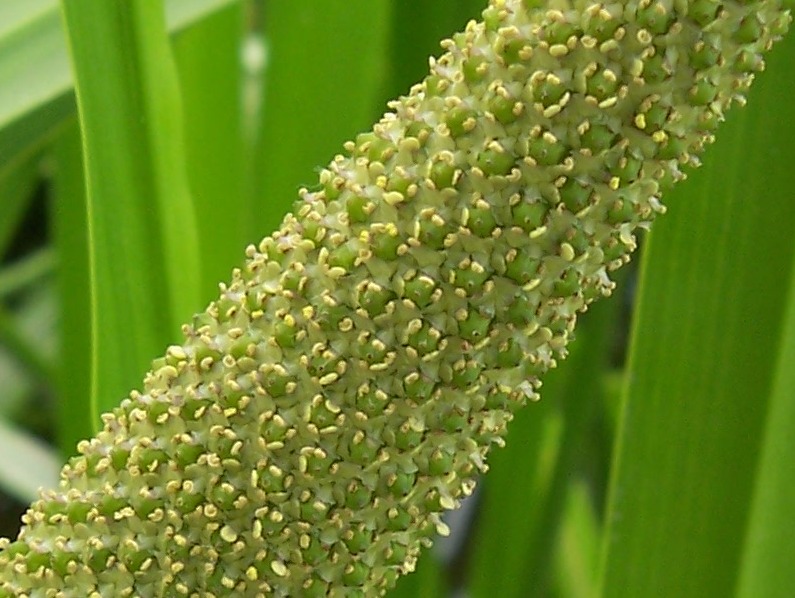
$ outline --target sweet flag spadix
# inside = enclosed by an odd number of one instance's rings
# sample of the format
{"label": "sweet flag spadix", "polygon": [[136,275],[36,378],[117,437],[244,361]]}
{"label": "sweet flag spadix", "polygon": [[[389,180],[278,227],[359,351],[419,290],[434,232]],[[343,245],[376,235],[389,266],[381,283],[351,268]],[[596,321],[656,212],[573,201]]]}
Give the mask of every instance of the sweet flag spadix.
{"label": "sweet flag spadix", "polygon": [[0,597],[73,597],[370,596],[384,594],[401,574],[411,571],[422,546],[447,529],[440,516],[472,491],[491,447],[502,444],[513,412],[537,395],[541,375],[565,355],[579,312],[614,288],[609,274],[628,260],[636,244],[634,234],[662,212],[661,194],[695,164],[732,102],[741,102],[754,74],[763,68],[762,55],[785,30],[789,20],[778,1],[632,0],[624,2],[492,0],[479,21],[443,43],[444,55],[431,62],[430,74],[372,128],[349,143],[321,174],[318,187],[304,191],[278,231],[247,251],[247,259],[213,303],[184,328],[185,341],[156,360],[142,387],[104,418],[104,427],[63,470],[61,485],[30,506],[19,539],[0,543]]}

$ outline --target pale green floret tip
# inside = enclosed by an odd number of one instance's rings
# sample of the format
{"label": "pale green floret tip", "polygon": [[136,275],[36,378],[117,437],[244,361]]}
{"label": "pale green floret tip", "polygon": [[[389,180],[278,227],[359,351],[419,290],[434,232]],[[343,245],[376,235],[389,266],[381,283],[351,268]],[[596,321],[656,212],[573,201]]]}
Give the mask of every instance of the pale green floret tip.
{"label": "pale green floret tip", "polygon": [[731,103],[741,100],[772,41],[783,33],[789,20],[776,1],[651,0],[604,2],[552,0],[546,9],[534,1],[492,0],[482,19],[443,44],[446,54],[431,63],[431,74],[397,102],[371,132],[360,135],[320,175],[320,191],[305,191],[279,231],[247,251],[247,262],[211,306],[184,328],[186,341],[156,361],[143,387],[104,419],[104,429],[64,468],[60,489],[46,493],[27,512],[19,539],[0,551],[0,597],[173,596],[367,596],[383,594],[401,574],[412,570],[421,547],[448,530],[439,517],[472,492],[491,445],[501,445],[514,410],[538,396],[539,376],[564,356],[579,312],[614,288],[608,273],[626,262],[636,245],[634,233],[663,211],[659,193],[683,177],[682,168],[695,163]]}

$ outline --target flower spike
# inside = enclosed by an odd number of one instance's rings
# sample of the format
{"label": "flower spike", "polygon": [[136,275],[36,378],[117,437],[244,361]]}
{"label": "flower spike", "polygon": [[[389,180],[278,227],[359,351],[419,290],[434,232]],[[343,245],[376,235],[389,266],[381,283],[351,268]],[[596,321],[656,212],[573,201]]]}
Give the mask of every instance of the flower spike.
{"label": "flower spike", "polygon": [[63,470],[61,485],[30,506],[17,541],[0,543],[0,597],[71,597],[370,596],[383,594],[399,576],[412,570],[422,545],[447,531],[440,515],[471,493],[491,446],[502,444],[513,411],[538,397],[539,377],[565,355],[579,312],[614,288],[609,274],[628,260],[636,245],[634,234],[664,210],[659,194],[684,177],[683,167],[695,165],[731,103],[741,101],[767,50],[789,23],[777,0],[727,0],[551,0],[547,7],[534,0],[492,0],[479,21],[443,43],[444,55],[431,62],[430,73],[369,132],[358,136],[321,174],[318,189],[306,190],[276,233],[248,249],[246,263],[220,291],[220,297],[184,328],[185,340],[156,361],[143,386],[103,419],[104,427]]}

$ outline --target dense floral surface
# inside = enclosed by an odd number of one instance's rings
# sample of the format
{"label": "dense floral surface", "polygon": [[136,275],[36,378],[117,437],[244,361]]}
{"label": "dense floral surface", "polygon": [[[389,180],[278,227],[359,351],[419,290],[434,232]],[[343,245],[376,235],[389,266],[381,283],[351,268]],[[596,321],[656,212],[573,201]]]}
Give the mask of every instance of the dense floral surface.
{"label": "dense floral surface", "polygon": [[249,249],[247,261],[213,304],[185,328],[185,342],[157,360],[143,387],[104,419],[104,428],[64,470],[60,489],[45,493],[26,515],[19,540],[0,544],[0,597],[321,596],[378,596],[413,567],[421,546],[446,529],[439,516],[472,491],[491,446],[502,444],[513,411],[537,396],[540,375],[564,356],[579,312],[614,288],[609,276],[635,249],[634,232],[663,211],[659,193],[683,177],[682,167],[693,165],[732,101],[738,101],[762,64],[761,55],[788,23],[776,2],[654,1],[605,2],[492,0],[482,19],[443,44],[446,54],[431,63],[431,72],[369,132],[361,135],[321,173],[318,188],[305,191],[279,231]]}

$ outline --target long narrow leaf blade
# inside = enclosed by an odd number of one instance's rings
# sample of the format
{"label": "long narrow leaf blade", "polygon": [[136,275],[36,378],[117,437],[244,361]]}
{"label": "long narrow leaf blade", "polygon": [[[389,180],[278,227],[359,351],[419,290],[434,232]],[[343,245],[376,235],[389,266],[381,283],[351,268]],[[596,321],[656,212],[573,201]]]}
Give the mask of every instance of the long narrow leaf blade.
{"label": "long narrow leaf blade", "polygon": [[448,38],[456,32],[462,30],[469,20],[478,18],[485,5],[484,0],[458,0],[454,3],[447,0],[427,0],[411,3],[410,7],[402,0],[393,0],[393,17],[391,21],[389,50],[390,66],[385,87],[385,101],[406,93],[413,84],[427,74],[429,56],[438,56],[441,52],[439,41]]}
{"label": "long narrow leaf blade", "polygon": [[9,494],[24,502],[30,502],[37,497],[39,489],[54,487],[57,483],[61,462],[59,456],[51,449],[28,433],[0,418],[0,455],[13,455],[13,459],[0,459],[0,487]]}
{"label": "long narrow leaf blade", "polygon": [[93,418],[117,404],[127,390],[135,386],[152,357],[162,352],[165,344],[178,338],[179,324],[198,308],[199,255],[194,216],[187,185],[178,84],[166,37],[162,3],[148,0],[94,3],[65,0],[63,7],[76,76],[87,184],[88,254],[92,293],[90,308]]}
{"label": "long narrow leaf blade", "polygon": [[578,457],[586,444],[585,439],[594,414],[602,403],[600,377],[605,369],[612,331],[619,313],[617,301],[605,301],[593,306],[578,325],[577,340],[573,343],[571,355],[562,367],[547,374],[541,391],[542,401],[517,413],[509,429],[506,448],[494,452],[490,459],[490,471],[483,482],[484,502],[473,543],[470,571],[470,587],[473,598],[487,598],[492,595],[519,598],[549,595],[556,545],[571,483],[575,475]]}
{"label": "long narrow leaf blade", "polygon": [[793,434],[795,427],[795,329],[795,269],[790,276],[789,306],[783,328],[783,342],[777,363],[775,378],[765,430],[764,443],[758,469],[759,473],[755,485],[752,513],[747,534],[738,595],[742,598],[786,598],[795,586],[795,568],[792,561],[795,549],[795,449]]}
{"label": "long narrow leaf blade", "polygon": [[58,396],[56,417],[57,441],[63,457],[71,456],[80,440],[91,436],[95,430],[96,420],[91,404],[92,329],[86,316],[91,310],[91,280],[87,226],[88,221],[81,141],[77,119],[72,119],[53,143],[54,173],[50,202],[53,238],[60,264],[58,271],[58,292],[60,311],[60,347]]}
{"label": "long narrow leaf blade", "polygon": [[217,11],[192,27],[173,37],[175,55],[181,83],[185,120],[185,148],[189,177],[195,205],[199,235],[213,250],[204,252],[201,273],[202,304],[216,297],[218,281],[227,279],[233,266],[238,266],[245,244],[253,241],[248,195],[244,193],[244,146],[242,108],[242,69],[240,57],[241,38],[243,33],[243,5],[236,3]]}
{"label": "long narrow leaf blade", "polygon": [[3,8],[7,17],[0,35],[0,164],[34,144],[74,110],[69,64],[56,1],[37,3],[36,10],[14,10],[14,3]]}
{"label": "long narrow leaf blade", "polygon": [[[57,0],[3,0],[0,4],[0,163],[36,143],[75,112],[73,85]],[[240,0],[169,0],[167,4],[169,29],[173,32],[181,31],[205,16]]]}
{"label": "long narrow leaf blade", "polygon": [[22,157],[7,164],[0,166],[0,261],[4,258],[19,224],[32,198],[38,175],[38,156]]}
{"label": "long narrow leaf blade", "polygon": [[271,233],[296,198],[300,185],[314,183],[313,171],[328,162],[330,157],[342,150],[342,143],[370,124],[383,107],[379,106],[388,36],[390,2],[386,0],[316,0],[312,2],[269,2],[265,16],[268,58],[264,92],[264,111],[261,121],[262,129],[256,163],[256,184],[258,199],[263,208],[257,216],[257,236]]}
{"label": "long narrow leaf blade", "polygon": [[795,89],[790,68],[795,56],[795,39],[790,38],[771,56],[771,63],[749,98],[750,109],[731,113],[708,157],[707,167],[693,175],[690,183],[668,197],[669,213],[650,236],[639,295],[616,469],[613,481],[603,596],[731,596],[735,590],[771,392],[793,257],[795,225],[795,204],[790,200],[794,182],[792,138],[795,133],[795,111],[790,100]]}

